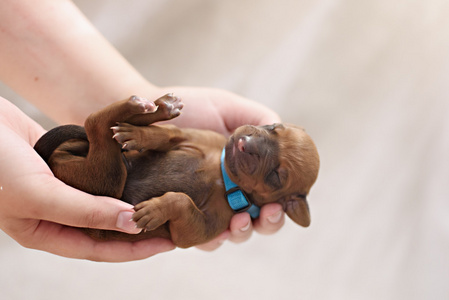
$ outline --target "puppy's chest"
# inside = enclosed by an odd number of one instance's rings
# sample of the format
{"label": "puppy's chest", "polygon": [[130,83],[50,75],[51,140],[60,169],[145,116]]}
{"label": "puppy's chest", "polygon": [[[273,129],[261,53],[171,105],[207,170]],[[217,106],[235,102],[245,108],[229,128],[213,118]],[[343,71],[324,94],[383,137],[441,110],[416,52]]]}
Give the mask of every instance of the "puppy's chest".
{"label": "puppy's chest", "polygon": [[195,203],[199,207],[205,205],[212,192],[218,189],[223,189],[219,163],[209,156],[205,157],[188,151],[153,152],[147,151],[147,152],[128,158],[128,174],[122,198],[125,201],[134,205],[151,198],[161,196],[167,192],[181,192],[187,194]]}

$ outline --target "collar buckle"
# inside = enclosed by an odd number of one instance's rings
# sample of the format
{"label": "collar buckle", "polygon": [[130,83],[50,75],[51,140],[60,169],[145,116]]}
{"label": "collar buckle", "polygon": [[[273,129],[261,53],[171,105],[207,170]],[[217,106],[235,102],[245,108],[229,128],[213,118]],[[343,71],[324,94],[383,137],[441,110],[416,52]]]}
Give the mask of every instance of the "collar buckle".
{"label": "collar buckle", "polygon": [[[252,205],[248,198],[247,194],[237,186],[230,189],[225,192],[225,196],[234,212],[238,213],[247,211],[251,206]],[[241,206],[241,205],[246,205],[242,207]]]}

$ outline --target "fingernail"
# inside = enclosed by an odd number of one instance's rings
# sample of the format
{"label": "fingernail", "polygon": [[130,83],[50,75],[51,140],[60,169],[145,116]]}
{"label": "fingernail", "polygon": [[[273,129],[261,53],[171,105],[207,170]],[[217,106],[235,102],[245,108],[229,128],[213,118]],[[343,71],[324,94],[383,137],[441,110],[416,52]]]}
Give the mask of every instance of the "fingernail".
{"label": "fingernail", "polygon": [[248,222],[244,227],[240,228],[240,231],[244,232],[248,231],[251,225],[251,222]]}
{"label": "fingernail", "polygon": [[273,224],[279,223],[278,222],[281,220],[282,212],[280,211],[272,215],[267,217],[268,221]]}
{"label": "fingernail", "polygon": [[119,213],[116,224],[117,228],[128,233],[138,233],[142,230],[138,228],[136,228],[136,223],[132,220],[133,212],[129,211],[123,211]]}

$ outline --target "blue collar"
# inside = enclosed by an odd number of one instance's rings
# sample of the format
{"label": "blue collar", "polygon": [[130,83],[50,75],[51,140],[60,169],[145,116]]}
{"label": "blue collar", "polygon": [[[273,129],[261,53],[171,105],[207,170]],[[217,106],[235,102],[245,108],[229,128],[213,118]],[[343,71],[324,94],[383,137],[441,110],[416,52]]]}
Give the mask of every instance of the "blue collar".
{"label": "blue collar", "polygon": [[224,183],[226,192],[225,196],[231,208],[237,213],[246,211],[250,214],[252,218],[256,218],[259,216],[260,208],[250,202],[248,198],[245,194],[243,190],[241,190],[239,186],[232,181],[229,177],[226,171],[224,163],[225,157],[225,147],[222,152],[221,159],[221,169]]}

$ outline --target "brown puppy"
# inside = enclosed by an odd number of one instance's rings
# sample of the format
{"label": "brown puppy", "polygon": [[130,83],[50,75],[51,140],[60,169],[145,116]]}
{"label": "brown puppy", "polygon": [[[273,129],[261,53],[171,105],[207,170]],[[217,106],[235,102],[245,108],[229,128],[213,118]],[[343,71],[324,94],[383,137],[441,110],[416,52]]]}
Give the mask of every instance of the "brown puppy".
{"label": "brown puppy", "polygon": [[183,105],[178,97],[168,94],[153,102],[134,96],[129,99],[115,103],[88,117],[84,127],[69,125],[57,127],[48,132],[36,143],[35,148],[48,164],[56,177],[69,185],[92,194],[114,197],[135,205],[133,219],[143,231],[136,236],[114,231],[86,229],[87,233],[95,238],[105,240],[116,239],[133,241],[157,236],[171,239],[178,246],[183,248],[204,243],[214,238],[228,227],[234,213],[248,209],[254,218],[258,215],[257,207],[274,202],[281,203],[290,219],[303,226],[310,225],[310,216],[306,196],[317,177],[319,166],[319,157],[314,143],[304,130],[295,126],[276,124],[258,127],[252,126],[240,126],[228,140],[222,135],[211,131],[179,128],[172,125],[150,125],[159,121],[169,120],[179,115]]}

